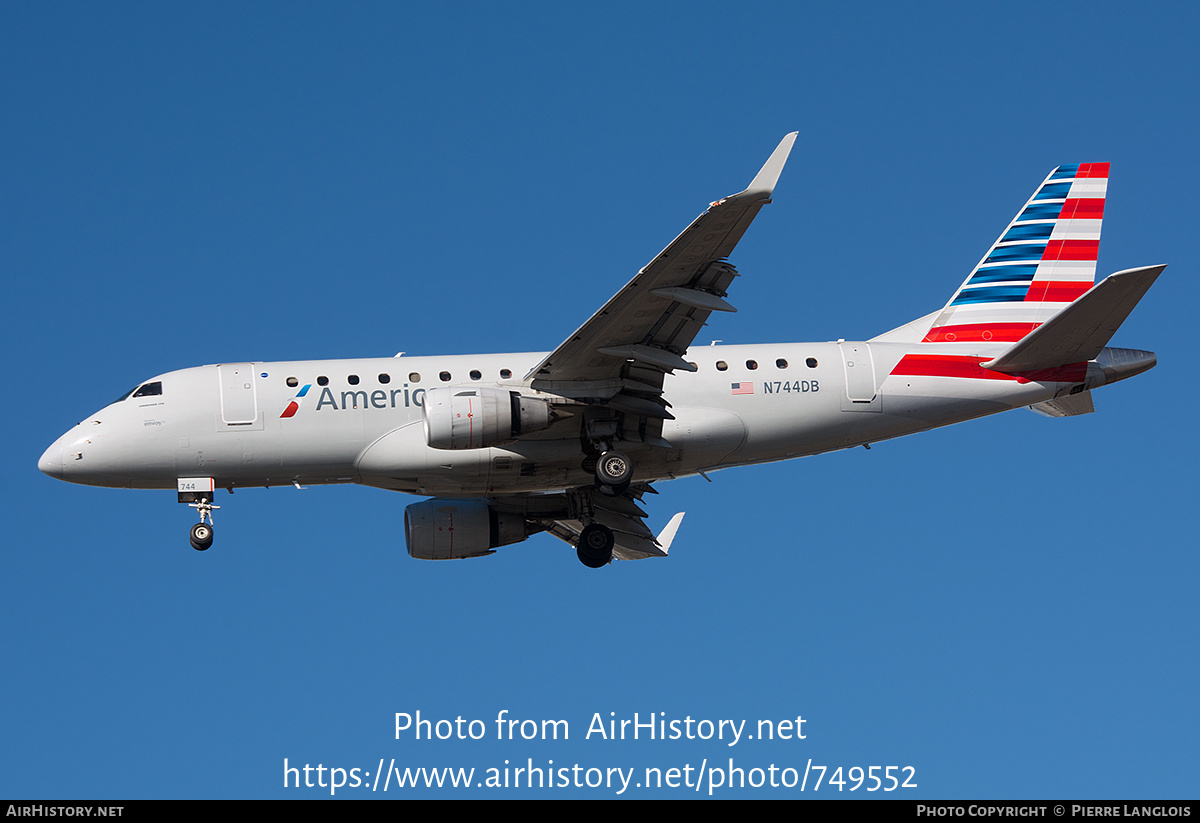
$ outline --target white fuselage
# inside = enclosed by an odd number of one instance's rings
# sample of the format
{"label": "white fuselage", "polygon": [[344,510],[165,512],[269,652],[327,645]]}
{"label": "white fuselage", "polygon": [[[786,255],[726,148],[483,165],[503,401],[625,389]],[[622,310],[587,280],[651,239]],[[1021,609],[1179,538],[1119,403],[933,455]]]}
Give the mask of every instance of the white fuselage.
{"label": "white fuselage", "polygon": [[[522,378],[546,355],[522,353],[211,365],[171,372],[152,379],[140,388],[161,382],[161,392],[129,396],[91,415],[48,448],[39,465],[46,473],[74,483],[131,488],[175,488],[180,477],[213,477],[218,488],[356,482],[420,495],[475,496],[556,490],[586,485],[593,479],[580,447],[580,418],[570,415],[544,430],[503,445],[471,449],[439,450],[428,446],[421,411],[426,390],[450,386],[496,387],[542,398]],[[686,352],[697,372],[667,375],[663,394],[675,419],[664,421],[662,437],[670,446],[623,442],[622,447],[635,460],[637,481],[654,481],[722,468],[787,459],[879,441],[1054,398],[1084,383],[1089,389],[1109,381],[1094,361],[1069,382],[891,374],[904,355],[925,350],[946,353],[946,344],[844,342],[698,347]],[[976,344],[963,352],[989,356],[989,347]]]}

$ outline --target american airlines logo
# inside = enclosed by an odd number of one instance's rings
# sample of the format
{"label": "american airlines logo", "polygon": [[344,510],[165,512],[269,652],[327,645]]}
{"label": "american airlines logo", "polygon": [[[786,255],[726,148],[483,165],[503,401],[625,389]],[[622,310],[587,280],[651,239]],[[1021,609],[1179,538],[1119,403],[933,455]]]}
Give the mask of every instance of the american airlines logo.
{"label": "american airlines logo", "polygon": [[311,384],[305,384],[300,390],[292,401],[288,405],[280,416],[280,418],[290,418],[294,416],[299,409],[300,403],[311,387]]}

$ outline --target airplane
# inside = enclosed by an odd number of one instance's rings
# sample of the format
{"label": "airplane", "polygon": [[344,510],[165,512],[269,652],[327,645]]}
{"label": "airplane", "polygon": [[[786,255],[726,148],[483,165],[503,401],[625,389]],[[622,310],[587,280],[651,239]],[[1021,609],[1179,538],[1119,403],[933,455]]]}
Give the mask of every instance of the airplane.
{"label": "airplane", "polygon": [[684,514],[675,514],[656,535],[647,525],[644,505],[658,481],[856,447],[1021,407],[1057,418],[1093,412],[1092,390],[1146,371],[1156,364],[1155,353],[1106,345],[1166,266],[1127,269],[1094,283],[1109,163],[1060,165],[1047,176],[942,308],[868,340],[758,345],[692,346],[713,312],[735,313],[726,293],[738,272],[727,259],[763,205],[768,204],[797,135],[786,135],[745,190],[716,201],[552,352],[214,364],[165,373],[141,383],[58,438],[39,459],[39,470],[56,479],[99,486],[177,490],[177,500],[198,510],[189,541],[200,552],[212,546],[216,489],[354,483],[430,497],[405,509],[405,538],[409,555],[421,559],[472,559],[545,531],[574,546],[582,564],[597,569],[613,561],[667,556]]}

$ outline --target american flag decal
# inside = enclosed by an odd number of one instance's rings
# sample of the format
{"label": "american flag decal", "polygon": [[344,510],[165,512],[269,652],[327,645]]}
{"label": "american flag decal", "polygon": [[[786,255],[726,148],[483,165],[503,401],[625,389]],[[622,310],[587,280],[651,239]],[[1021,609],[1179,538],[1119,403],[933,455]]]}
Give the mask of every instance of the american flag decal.
{"label": "american flag decal", "polygon": [[754,386],[753,382],[736,382],[731,384],[731,395],[748,395],[754,393]]}

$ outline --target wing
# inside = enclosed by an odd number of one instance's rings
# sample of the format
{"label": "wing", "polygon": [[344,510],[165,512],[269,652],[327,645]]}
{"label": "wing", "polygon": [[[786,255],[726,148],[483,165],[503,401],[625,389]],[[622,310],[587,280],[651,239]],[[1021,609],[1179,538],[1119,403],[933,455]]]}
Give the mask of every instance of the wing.
{"label": "wing", "polygon": [[640,504],[645,494],[658,494],[648,483],[636,483],[620,495],[610,495],[590,487],[575,488],[556,493],[491,497],[486,500],[494,511],[518,515],[525,519],[529,535],[543,530],[575,546],[586,524],[599,523],[611,530],[614,538],[613,555],[619,559],[632,560],[666,556],[684,515],[682,511],[673,516],[656,536],[645,524],[646,513]]}
{"label": "wing", "polygon": [[[584,429],[592,439],[593,457],[614,442],[640,441],[651,447],[666,445],[661,436],[663,420],[672,418],[662,394],[664,376],[675,370],[696,371],[683,357],[712,311],[736,311],[723,298],[737,271],[726,260],[762,206],[767,204],[798,134],[786,135],[745,190],[715,202],[574,333],[526,375],[533,389],[565,397],[599,409],[588,413]],[[676,514],[657,536],[645,525],[646,514],[638,504],[644,494],[655,492],[647,483],[636,483],[620,491],[581,487],[554,494],[490,499],[493,507],[521,512],[528,524],[578,546],[586,529],[598,524],[612,534],[612,555],[623,560],[666,556],[684,514]]]}
{"label": "wing", "polygon": [[[613,556],[623,560],[634,560],[666,556],[685,513],[676,513],[657,536],[644,524],[647,515],[632,498],[640,498],[644,492],[655,493],[648,485],[642,485],[625,495],[607,498],[599,493],[593,493],[592,521],[603,524],[612,530],[614,537]],[[576,545],[585,523],[577,519],[560,519],[544,523],[550,533],[572,545]]]}
{"label": "wing", "polygon": [[672,418],[662,397],[663,375],[676,369],[695,371],[682,357],[713,311],[736,311],[723,298],[737,271],[725,261],[762,206],[768,203],[797,135],[792,133],[784,137],[746,190],[715,202],[598,311],[528,374],[533,388],[659,422]]}

